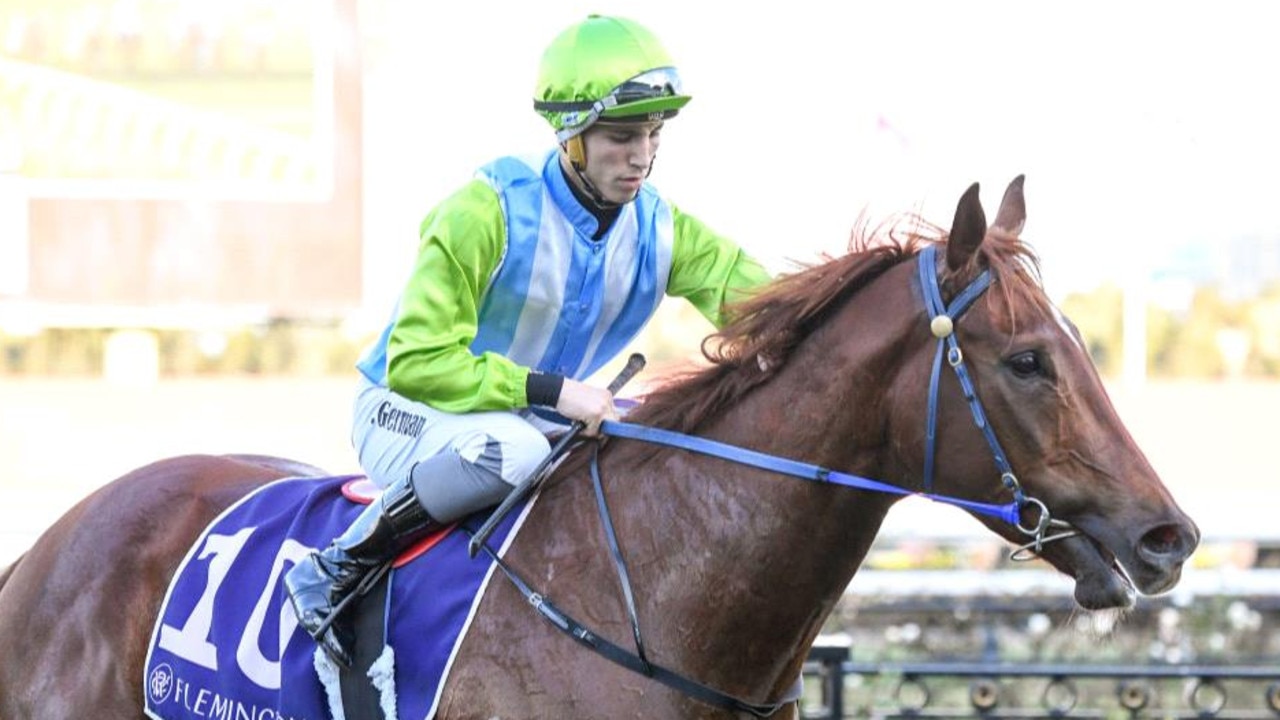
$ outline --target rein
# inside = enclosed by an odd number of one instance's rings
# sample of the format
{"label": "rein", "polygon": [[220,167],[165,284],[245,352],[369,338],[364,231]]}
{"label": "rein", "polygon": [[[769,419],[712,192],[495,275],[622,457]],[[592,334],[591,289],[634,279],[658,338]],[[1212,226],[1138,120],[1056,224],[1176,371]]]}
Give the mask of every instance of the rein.
{"label": "rein", "polygon": [[[618,437],[684,450],[804,480],[904,496],[917,496],[1002,520],[1032,539],[1009,554],[1014,562],[1036,558],[1045,544],[1080,534],[1065,521],[1052,518],[1046,504],[1024,492],[985,414],[954,332],[955,323],[992,284],[990,272],[985,270],[947,304],[943,301],[936,270],[936,246],[928,245],[918,254],[918,275],[932,334],[938,341],[930,377],[926,426],[923,492],[908,490],[891,484],[684,433],[619,421],[604,421],[600,427],[601,438]],[[620,549],[599,473],[600,440],[594,442],[590,467],[598,509],[625,603],[636,649],[634,653],[598,635],[553,605],[545,596],[537,592],[477,534],[472,535],[523,596],[545,618],[576,641],[621,666],[648,677],[700,701],[732,711],[766,718],[800,697],[799,682],[775,703],[752,703],[713,689],[648,660],[641,633],[629,573]],[[955,373],[974,420],[989,445],[1003,485],[1014,497],[1006,504],[983,503],[933,493],[939,389],[943,357]],[[1021,511],[1030,505],[1037,513],[1034,525],[1023,525]],[[1045,536],[1050,527],[1058,532]]]}
{"label": "rein", "polygon": [[1011,524],[1017,524],[1020,506],[1016,501],[1000,505],[966,500],[947,496],[920,493],[864,477],[831,470],[823,467],[758,452],[738,446],[658,428],[622,422],[606,421],[601,426],[602,435],[636,440],[685,450],[723,459],[738,464],[766,470],[800,479],[898,495],[916,495],[973,512],[997,518]]}
{"label": "rein", "polygon": [[[1045,544],[1078,534],[1068,523],[1052,518],[1047,506],[1037,498],[1025,494],[987,418],[967,367],[954,330],[955,323],[992,284],[990,272],[985,270],[948,304],[944,304],[936,272],[936,246],[928,245],[918,255],[918,274],[932,333],[938,340],[930,377],[925,443],[924,492],[909,490],[880,481],[779,457],[733,445],[669,430],[623,422],[603,421],[600,434],[658,444],[715,457],[736,463],[802,479],[891,494],[917,496],[1004,521],[1032,539],[1012,552],[1010,558],[1019,561],[1033,559]],[[956,375],[976,425],[984,435],[1000,473],[1000,481],[1013,495],[1012,501],[1004,504],[983,503],[932,493],[941,370],[944,356]],[[1022,524],[1021,510],[1029,506],[1037,512],[1034,525]],[[1061,532],[1045,536],[1050,527]]]}

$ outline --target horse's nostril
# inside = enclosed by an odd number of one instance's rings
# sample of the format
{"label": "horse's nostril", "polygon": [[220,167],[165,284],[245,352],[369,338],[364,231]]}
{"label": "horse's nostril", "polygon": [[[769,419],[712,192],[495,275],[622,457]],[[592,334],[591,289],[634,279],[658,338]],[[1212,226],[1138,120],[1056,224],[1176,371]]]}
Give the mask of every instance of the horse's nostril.
{"label": "horse's nostril", "polygon": [[1169,523],[1155,527],[1143,535],[1140,542],[1140,547],[1143,554],[1152,559],[1179,562],[1189,556],[1196,544],[1193,533],[1175,523]]}

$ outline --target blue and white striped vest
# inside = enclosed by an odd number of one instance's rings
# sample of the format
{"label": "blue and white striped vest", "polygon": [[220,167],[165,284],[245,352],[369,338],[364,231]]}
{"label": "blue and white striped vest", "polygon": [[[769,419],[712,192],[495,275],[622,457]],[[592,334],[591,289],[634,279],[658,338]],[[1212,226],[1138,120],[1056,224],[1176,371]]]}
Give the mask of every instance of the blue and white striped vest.
{"label": "blue and white striped vest", "polygon": [[[473,353],[495,352],[534,369],[582,379],[594,373],[623,350],[653,315],[666,291],[672,258],[674,224],[670,205],[646,182],[635,200],[624,206],[607,234],[598,241],[592,240],[597,224],[595,218],[575,198],[559,166],[557,151],[530,158],[504,157],[478,170],[478,176],[498,193],[508,235],[505,251],[481,298],[477,335],[469,347]],[[384,332],[373,352],[360,365],[367,376],[366,366],[381,365],[385,384],[385,344],[390,332]]]}
{"label": "blue and white striped vest", "polygon": [[508,233],[507,250],[481,301],[478,335],[470,347],[476,355],[489,350],[536,369],[582,380],[621,352],[654,314],[665,292],[671,264],[674,226],[670,207],[646,182],[636,200],[623,207],[613,226],[599,242],[591,239],[597,225],[593,216],[575,199],[553,151],[533,165],[526,159],[504,158],[481,169],[480,174],[500,195]]}

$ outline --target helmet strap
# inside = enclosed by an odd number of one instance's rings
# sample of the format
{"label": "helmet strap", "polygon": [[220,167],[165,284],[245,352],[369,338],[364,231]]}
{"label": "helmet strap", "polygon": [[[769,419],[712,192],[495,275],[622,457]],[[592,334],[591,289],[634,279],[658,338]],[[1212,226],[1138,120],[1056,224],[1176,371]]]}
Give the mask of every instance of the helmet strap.
{"label": "helmet strap", "polygon": [[599,209],[606,210],[621,207],[621,204],[608,200],[602,195],[585,174],[586,164],[586,150],[580,134],[565,141],[562,146],[569,159],[571,167],[581,184],[581,188],[590,200]]}
{"label": "helmet strap", "polygon": [[585,145],[581,133],[566,140],[563,145],[573,168],[580,175],[585,170],[586,164],[586,152]]}

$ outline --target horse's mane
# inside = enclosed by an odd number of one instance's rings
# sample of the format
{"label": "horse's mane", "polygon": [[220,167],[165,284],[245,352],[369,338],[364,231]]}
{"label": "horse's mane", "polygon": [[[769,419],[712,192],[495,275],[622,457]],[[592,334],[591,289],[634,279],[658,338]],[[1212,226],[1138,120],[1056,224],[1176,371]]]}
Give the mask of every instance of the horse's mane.
{"label": "horse's mane", "polygon": [[[692,433],[697,427],[771,377],[772,372],[782,367],[802,341],[850,298],[891,267],[916,256],[923,245],[946,243],[946,231],[914,214],[904,214],[871,229],[863,218],[853,230],[847,254],[839,257],[822,256],[815,264],[798,264],[798,270],[784,274],[727,309],[729,323],[703,341],[702,354],[710,364],[676,374],[646,396],[645,401],[628,417],[635,422]],[[1029,302],[1043,308],[1048,302],[1040,288],[1039,262],[1033,251],[1014,234],[992,227],[972,262],[989,268],[1001,292],[995,293],[1012,309],[1018,301]],[[973,277],[976,268],[959,268],[953,275]]]}

